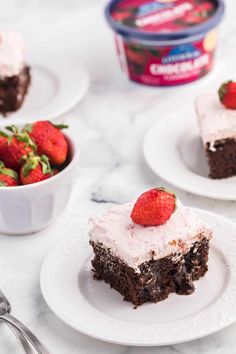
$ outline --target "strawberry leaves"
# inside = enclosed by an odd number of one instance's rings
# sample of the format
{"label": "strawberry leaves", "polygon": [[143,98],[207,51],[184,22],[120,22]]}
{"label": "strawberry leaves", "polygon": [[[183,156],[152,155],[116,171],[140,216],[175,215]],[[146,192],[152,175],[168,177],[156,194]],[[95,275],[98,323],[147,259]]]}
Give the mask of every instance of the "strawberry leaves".
{"label": "strawberry leaves", "polygon": [[5,167],[4,163],[1,160],[0,162],[0,175],[5,175],[10,177],[16,180],[18,179],[18,173],[15,171],[11,169]]}
{"label": "strawberry leaves", "polygon": [[42,157],[36,156],[30,156],[26,162],[23,167],[23,171],[24,177],[27,177],[31,171],[38,167],[39,162],[41,165],[43,174],[45,174],[45,175],[52,172],[51,165],[50,167],[49,159],[44,155],[40,156]]}
{"label": "strawberry leaves", "polygon": [[44,174],[51,173],[52,170],[51,169],[50,163],[48,157],[46,155],[42,155],[40,161],[40,162],[42,166],[42,170]]}
{"label": "strawberry leaves", "polygon": [[23,129],[23,131],[27,131],[25,132],[31,133],[33,129],[33,125],[31,124],[26,124]]}
{"label": "strawberry leaves", "polygon": [[2,131],[0,131],[0,136],[5,138],[9,138],[9,135]]}
{"label": "strawberry leaves", "polygon": [[5,129],[14,134],[17,135],[19,134],[19,130],[18,127],[17,127],[14,125],[10,126],[6,126]]}
{"label": "strawberry leaves", "polygon": [[64,124],[53,124],[54,126],[55,127],[60,130],[67,129],[69,128],[69,126]]}
{"label": "strawberry leaves", "polygon": [[21,131],[14,125],[11,126],[6,126],[5,128],[8,132],[12,133],[10,135],[3,131],[0,131],[0,136],[1,136],[8,139],[8,144],[10,145],[12,141],[13,137],[14,137],[19,141],[24,143],[28,146],[31,147],[36,153],[36,146],[25,129],[25,128]]}
{"label": "strawberry leaves", "polygon": [[32,157],[30,157],[24,165],[23,167],[23,171],[24,177],[27,177],[29,175],[30,171],[35,169],[38,165],[39,161],[39,158],[34,156]]}
{"label": "strawberry leaves", "polygon": [[221,85],[218,91],[219,98],[221,103],[225,106],[226,109],[229,109],[236,110],[236,82],[232,81],[227,81]]}

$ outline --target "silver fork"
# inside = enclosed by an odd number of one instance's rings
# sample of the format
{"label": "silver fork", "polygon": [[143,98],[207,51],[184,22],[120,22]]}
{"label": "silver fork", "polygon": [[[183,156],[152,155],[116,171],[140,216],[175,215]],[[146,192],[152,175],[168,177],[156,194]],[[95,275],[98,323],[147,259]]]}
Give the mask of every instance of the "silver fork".
{"label": "silver fork", "polygon": [[24,339],[27,339],[37,352],[39,354],[50,354],[48,350],[45,347],[31,331],[22,323],[10,314],[11,310],[11,306],[9,302],[3,293],[1,289],[0,290],[0,320],[4,321],[5,322],[12,327],[18,332],[21,333],[21,337],[17,337],[20,341],[22,346],[27,354],[31,354],[32,352],[29,347]]}
{"label": "silver fork", "polygon": [[[2,322],[4,322],[12,332],[15,336],[20,344],[25,354],[33,354],[32,349],[32,348],[26,339],[22,334],[17,328],[2,320]],[[0,315],[2,315],[9,311],[10,311],[10,305],[8,301],[2,293],[3,296],[1,297],[0,295]]]}
{"label": "silver fork", "polygon": [[7,323],[6,324],[15,336],[20,344],[25,354],[33,354],[32,348],[26,339],[19,330]]}

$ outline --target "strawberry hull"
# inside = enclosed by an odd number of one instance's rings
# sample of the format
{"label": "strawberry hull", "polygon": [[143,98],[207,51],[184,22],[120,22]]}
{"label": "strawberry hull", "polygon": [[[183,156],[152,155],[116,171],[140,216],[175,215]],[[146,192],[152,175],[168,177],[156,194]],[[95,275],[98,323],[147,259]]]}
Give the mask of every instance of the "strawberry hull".
{"label": "strawberry hull", "polygon": [[157,0],[153,1],[145,0],[112,0],[107,6],[105,11],[107,19],[115,34],[115,39],[117,52],[122,69],[130,80],[146,85],[157,86],[170,86],[190,83],[203,77],[209,73],[214,65],[215,52],[217,45],[217,30],[224,13],[224,3],[220,0]]}

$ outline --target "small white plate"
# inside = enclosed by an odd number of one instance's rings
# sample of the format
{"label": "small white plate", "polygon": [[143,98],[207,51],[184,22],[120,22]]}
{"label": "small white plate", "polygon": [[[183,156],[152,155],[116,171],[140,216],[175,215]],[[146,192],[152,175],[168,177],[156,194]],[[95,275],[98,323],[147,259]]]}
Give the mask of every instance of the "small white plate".
{"label": "small white plate", "polygon": [[149,130],[145,136],[143,146],[144,156],[147,163],[154,173],[171,184],[186,191],[202,196],[224,200],[236,200],[236,177],[224,179],[215,180],[208,178],[208,169],[207,162],[197,123],[197,119],[193,111],[180,110],[175,113],[160,120]]}
{"label": "small white plate", "polygon": [[54,62],[50,62],[47,58],[41,59],[39,55],[39,61],[30,61],[29,63],[31,67],[31,75],[32,81],[28,93],[22,106],[18,111],[8,114],[6,118],[0,115],[1,121],[7,124],[17,124],[28,123],[40,120],[51,120],[60,116],[66,112],[82,99],[87,91],[89,84],[89,78],[87,73],[83,67],[77,62],[68,62],[57,56]]}
{"label": "small white plate", "polygon": [[195,283],[196,289],[193,295],[183,297],[172,293],[167,300],[154,304],[148,303],[134,310],[131,303],[123,301],[122,296],[102,281],[97,281],[92,278],[91,263],[92,253],[89,245],[87,232],[78,230],[68,236],[66,241],[50,253],[43,265],[41,273],[41,289],[44,297],[49,306],[59,318],[73,328],[89,336],[105,341],[124,345],[145,346],[158,346],[190,341],[213,333],[222,329],[236,321],[236,244],[235,240],[236,234],[236,225],[218,215],[197,209],[193,209],[196,213],[212,226],[215,232],[215,237],[211,244],[209,270],[205,276]]}

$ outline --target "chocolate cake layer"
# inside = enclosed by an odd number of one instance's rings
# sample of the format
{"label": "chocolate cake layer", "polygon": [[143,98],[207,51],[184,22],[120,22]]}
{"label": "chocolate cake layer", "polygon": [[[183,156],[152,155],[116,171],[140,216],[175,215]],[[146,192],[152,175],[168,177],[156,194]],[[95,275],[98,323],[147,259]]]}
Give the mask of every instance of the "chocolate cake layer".
{"label": "chocolate cake layer", "polygon": [[236,140],[233,138],[226,138],[228,139],[217,140],[212,148],[208,142],[206,152],[208,160],[209,168],[210,169],[209,176],[214,179],[220,179],[230,177],[236,175]]}
{"label": "chocolate cake layer", "polygon": [[7,115],[8,112],[12,112],[18,110],[21,106],[27,93],[30,82],[30,67],[25,66],[18,75],[10,77],[0,78],[0,111],[3,115]]}
{"label": "chocolate cake layer", "polygon": [[173,254],[173,255],[156,260],[151,260],[147,262],[143,263],[139,266],[139,272],[137,272],[126,264],[120,259],[112,254],[110,250],[105,248],[99,243],[91,242],[95,255],[92,263],[95,279],[102,279],[124,296],[124,300],[132,302],[136,307],[146,302],[157,302],[166,299],[170,293],[176,293],[180,295],[191,295],[194,291],[194,286],[193,281],[197,280],[205,274],[208,269],[207,265],[209,248],[209,240],[204,238],[200,241],[195,243],[188,252],[182,255]]}

